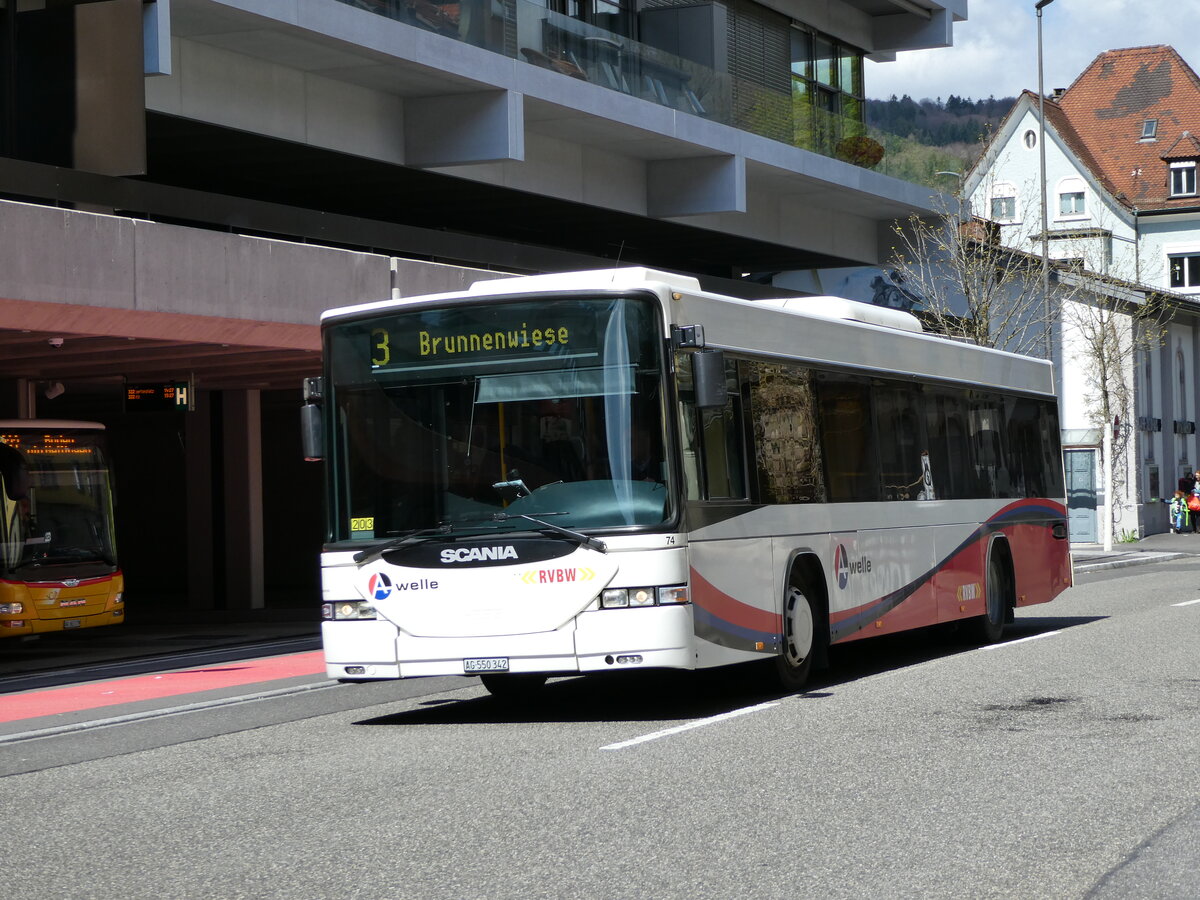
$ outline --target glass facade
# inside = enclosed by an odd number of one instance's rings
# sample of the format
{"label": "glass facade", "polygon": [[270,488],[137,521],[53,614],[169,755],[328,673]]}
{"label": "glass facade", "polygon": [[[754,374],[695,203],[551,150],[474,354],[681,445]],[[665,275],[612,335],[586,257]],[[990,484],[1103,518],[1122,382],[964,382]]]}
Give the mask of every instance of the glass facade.
{"label": "glass facade", "polygon": [[863,54],[860,50],[838,42],[829,37],[796,24],[791,31],[791,69],[795,138],[795,144],[829,155],[839,155],[838,143],[846,138],[865,135],[865,104],[863,81]]}
{"label": "glass facade", "polygon": [[[382,15],[564,75],[816,152],[873,167],[878,161],[842,141],[864,136],[863,52],[756,3],[739,0],[709,7],[670,3],[641,6],[623,0],[374,0],[365,7]],[[361,7],[365,0],[342,0]]]}

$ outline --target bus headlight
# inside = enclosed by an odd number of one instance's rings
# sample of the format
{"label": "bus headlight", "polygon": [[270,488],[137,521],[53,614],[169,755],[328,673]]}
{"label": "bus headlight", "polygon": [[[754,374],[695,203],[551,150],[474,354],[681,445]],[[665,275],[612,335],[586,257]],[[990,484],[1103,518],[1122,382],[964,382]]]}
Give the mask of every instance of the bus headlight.
{"label": "bus headlight", "polygon": [[624,608],[629,606],[628,589],[607,589],[602,592],[601,597],[601,608],[607,609],[618,608]]}
{"label": "bus headlight", "polygon": [[19,602],[11,602],[13,603],[0,604],[0,615],[17,615],[23,613],[24,609],[23,604]]}
{"label": "bus headlight", "polygon": [[645,588],[633,588],[628,590],[629,606],[636,607],[653,606],[655,602],[655,589],[651,587]]}
{"label": "bus headlight", "polygon": [[375,608],[369,603],[362,601],[341,601],[334,603],[322,603],[322,618],[326,620],[373,620],[377,618]]}
{"label": "bus headlight", "polygon": [[680,604],[685,604],[689,602],[689,593],[687,586],[671,586],[657,588],[657,597],[659,605]]}
{"label": "bus headlight", "polygon": [[666,587],[652,587],[609,589],[602,592],[600,599],[600,608],[605,609],[647,607],[658,605],[670,605],[685,604],[689,602],[688,588],[684,586],[670,586]]}

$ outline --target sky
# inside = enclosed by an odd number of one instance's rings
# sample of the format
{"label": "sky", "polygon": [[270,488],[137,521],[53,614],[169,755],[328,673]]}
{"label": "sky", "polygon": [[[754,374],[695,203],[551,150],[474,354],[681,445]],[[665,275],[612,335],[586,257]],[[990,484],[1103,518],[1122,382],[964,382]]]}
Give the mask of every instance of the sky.
{"label": "sky", "polygon": [[[1035,0],[968,0],[968,20],[954,24],[954,47],[922,51],[901,52],[894,63],[866,63],[865,86],[869,98],[883,99],[907,94],[915,100],[945,98],[952,94],[973,99],[1015,96],[1025,89],[1037,90],[1037,22],[1034,10]],[[1172,44],[1193,69],[1200,71],[1200,35],[1194,26],[1200,15],[1200,0],[1055,0],[1042,10],[1044,83],[1048,95],[1055,88],[1067,88],[1096,56],[1105,50],[1156,44]]]}

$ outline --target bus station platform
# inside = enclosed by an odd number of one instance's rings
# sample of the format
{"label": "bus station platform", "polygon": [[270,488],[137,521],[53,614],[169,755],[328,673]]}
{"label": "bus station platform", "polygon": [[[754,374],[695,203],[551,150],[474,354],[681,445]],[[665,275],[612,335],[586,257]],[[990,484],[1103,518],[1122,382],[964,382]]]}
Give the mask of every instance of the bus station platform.
{"label": "bus station platform", "polygon": [[283,609],[191,612],[185,611],[139,613],[135,599],[129,602],[126,623],[114,626],[84,629],[0,641],[0,678],[28,675],[35,673],[88,668],[138,660],[162,659],[169,665],[186,665],[189,659],[220,657],[227,659],[320,648],[319,604],[314,603],[311,609]]}

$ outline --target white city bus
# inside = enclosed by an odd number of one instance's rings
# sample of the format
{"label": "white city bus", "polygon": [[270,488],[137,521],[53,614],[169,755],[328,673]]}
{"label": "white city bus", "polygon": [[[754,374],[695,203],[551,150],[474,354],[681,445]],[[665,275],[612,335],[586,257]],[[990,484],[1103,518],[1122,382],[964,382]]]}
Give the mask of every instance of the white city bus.
{"label": "white city bus", "polygon": [[553,673],[589,673],[652,667],[695,669],[759,660],[787,689],[800,687],[831,644],[941,623],[962,622],[983,641],[998,640],[1015,607],[1049,601],[1071,583],[1058,420],[1049,363],[927,335],[913,315],[835,298],[748,301],[702,292],[696,279],[641,268],[490,280],[463,292],[338,308],[323,315],[325,374],[306,383],[306,456],[326,459],[329,536],[323,555],[323,640],[329,677],[348,681],[478,673],[493,694],[528,693]]}

